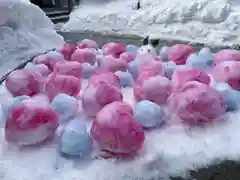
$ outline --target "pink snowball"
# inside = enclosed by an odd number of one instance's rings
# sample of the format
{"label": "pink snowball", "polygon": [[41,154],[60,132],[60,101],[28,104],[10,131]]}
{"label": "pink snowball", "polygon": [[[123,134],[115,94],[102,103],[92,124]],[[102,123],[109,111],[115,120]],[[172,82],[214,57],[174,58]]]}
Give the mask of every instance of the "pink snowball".
{"label": "pink snowball", "polygon": [[88,63],[92,65],[94,65],[96,61],[96,54],[90,49],[78,49],[72,54],[71,59],[71,61],[76,61],[82,63]]}
{"label": "pink snowball", "polygon": [[59,60],[55,58],[51,57],[46,54],[42,54],[44,55],[40,55],[36,57],[33,61],[33,63],[38,64],[45,64],[49,69],[49,70],[53,71],[53,69],[56,63],[60,61]]}
{"label": "pink snowball", "polygon": [[214,63],[217,64],[218,64],[225,61],[240,61],[240,51],[231,49],[225,49],[223,50],[222,50],[218,52],[214,55]]}
{"label": "pink snowball", "polygon": [[9,117],[6,122],[5,131],[5,137],[8,142],[21,146],[32,145],[38,144],[44,142],[44,141],[53,139],[55,132],[56,129],[58,125],[58,117],[57,115],[52,109],[33,106],[29,104],[24,103],[24,101],[22,102],[16,106],[14,106]]}
{"label": "pink snowball", "polygon": [[92,85],[96,86],[97,85],[101,82],[105,82],[118,88],[120,88],[120,81],[119,77],[114,74],[114,73],[108,71],[102,70],[98,70],[100,71],[97,71],[93,74],[92,75],[89,80],[88,83],[88,85]]}
{"label": "pink snowball", "polygon": [[120,89],[105,82],[101,82],[96,86],[89,86],[83,91],[82,98],[82,108],[85,115],[88,116],[92,117],[96,116],[99,111],[106,105],[115,101],[122,101],[123,97]]}
{"label": "pink snowball", "polygon": [[77,48],[81,49],[90,48],[98,49],[98,46],[96,42],[92,40],[88,39],[85,39],[83,40],[78,43],[77,44]]}
{"label": "pink snowball", "polygon": [[77,78],[80,78],[82,74],[82,66],[79,62],[75,61],[61,61],[57,63],[56,64],[54,68],[54,71],[57,71],[57,73],[67,75],[73,76]]}
{"label": "pink snowball", "polygon": [[125,46],[124,44],[112,42],[111,43],[105,44],[103,47],[103,51],[104,55],[111,55],[116,58],[119,58],[121,54],[125,52],[126,51]]}
{"label": "pink snowball", "polygon": [[144,81],[148,80],[150,78],[155,76],[156,75],[152,72],[145,72],[147,73],[140,74],[137,79],[135,83],[134,82],[133,91],[134,97],[136,101],[138,101],[142,100],[141,92],[141,88],[143,85]]}
{"label": "pink snowball", "polygon": [[168,102],[169,111],[171,114],[175,112],[183,121],[191,125],[203,124],[212,122],[224,114],[226,110],[224,102],[222,97],[218,91],[211,87],[205,84],[197,82],[198,81],[192,81],[184,84],[184,86],[178,92],[174,93],[169,97]]}
{"label": "pink snowball", "polygon": [[81,88],[81,84],[79,79],[73,76],[66,75],[54,73],[50,74],[45,84],[45,92],[48,96],[51,101],[58,93],[65,93],[71,96],[77,96],[79,93]]}
{"label": "pink snowball", "polygon": [[25,95],[32,96],[39,93],[41,89],[42,81],[42,76],[36,73],[29,71],[25,69],[20,69],[22,70],[16,70],[11,73],[7,76],[5,84],[8,91],[14,96],[18,96]]}
{"label": "pink snowball", "polygon": [[220,82],[225,82],[229,84],[233,89],[240,90],[240,61],[227,61],[220,63],[213,68],[212,74],[215,80],[215,81]]}
{"label": "pink snowball", "polygon": [[143,129],[140,123],[136,121],[133,117],[129,112],[124,110],[123,107],[126,106],[123,102],[119,103],[113,103],[109,104],[102,109],[98,114],[95,119],[91,128],[91,133],[93,138],[98,144],[101,149],[105,151],[109,152],[114,155],[118,156],[135,155],[140,149],[143,146],[145,137]]}
{"label": "pink snowball", "polygon": [[126,61],[124,62],[128,63],[134,60],[136,56],[137,55],[127,52],[125,52],[121,54],[119,58],[121,60]]}
{"label": "pink snowball", "polygon": [[127,65],[127,63],[121,59],[114,58],[112,55],[108,55],[110,56],[105,56],[102,60],[100,65],[102,68],[107,70],[108,71],[114,72],[119,71],[126,71]]}
{"label": "pink snowball", "polygon": [[150,72],[154,73],[156,75],[164,75],[164,65],[161,61],[151,60],[150,61],[141,63],[139,67],[139,72],[140,74],[144,73],[148,72],[146,73]]}
{"label": "pink snowball", "polygon": [[177,44],[169,48],[168,55],[168,57],[169,61],[173,61],[174,62],[178,65],[182,65],[185,64],[187,59],[190,54],[195,52],[196,51],[191,45],[183,44]]}
{"label": "pink snowball", "polygon": [[65,43],[61,49],[59,51],[64,57],[66,60],[70,60],[72,55],[75,51],[76,49],[76,45],[68,43]]}
{"label": "pink snowball", "polygon": [[171,82],[168,78],[161,76],[158,75],[158,76],[151,77],[141,83],[138,88],[134,88],[134,94],[138,94],[135,96],[138,97],[137,101],[144,100],[148,100],[157,104],[161,105],[166,103],[166,101],[172,92],[172,89]]}
{"label": "pink snowball", "polygon": [[173,87],[175,91],[179,89],[186,83],[190,81],[197,81],[203,83],[207,85],[209,85],[211,81],[211,79],[208,74],[207,74],[203,71],[199,70],[201,69],[192,68],[188,67],[190,68],[179,69],[174,72],[172,77],[172,81]]}

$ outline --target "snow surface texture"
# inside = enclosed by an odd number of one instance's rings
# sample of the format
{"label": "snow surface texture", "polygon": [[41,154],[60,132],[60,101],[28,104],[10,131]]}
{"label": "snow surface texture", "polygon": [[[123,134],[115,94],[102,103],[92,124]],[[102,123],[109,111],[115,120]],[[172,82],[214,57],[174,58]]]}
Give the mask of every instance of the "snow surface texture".
{"label": "snow surface texture", "polygon": [[240,0],[184,0],[141,0],[141,8],[136,11],[136,4],[137,0],[114,0],[110,1],[99,0],[95,0],[95,3],[91,0],[92,3],[81,3],[71,14],[70,19],[62,28],[63,31],[69,31],[86,30],[91,31],[122,34],[146,36],[147,35],[151,35],[155,37],[167,39],[176,39],[206,43],[217,45],[226,45],[239,42],[240,24]]}
{"label": "snow surface texture", "polygon": [[59,35],[58,35],[54,29],[54,24],[50,20],[40,8],[30,3],[29,0],[1,0],[0,3],[0,67],[0,77],[4,74],[9,70],[13,68],[20,63],[19,61],[27,60],[33,56],[51,49],[60,47],[64,42],[63,38]]}
{"label": "snow surface texture", "polygon": [[[0,179],[7,180],[75,180],[134,180],[138,179],[145,180],[161,180],[168,180],[169,175],[181,175],[186,177],[186,171],[189,169],[194,169],[214,163],[218,160],[240,160],[240,147],[239,143],[240,133],[239,129],[240,123],[239,113],[229,115],[228,122],[221,125],[211,126],[205,129],[191,131],[187,130],[181,125],[175,125],[171,127],[167,127],[153,131],[147,133],[144,149],[143,149],[138,158],[132,160],[122,161],[117,161],[113,159],[97,159],[93,160],[88,163],[81,163],[77,165],[70,160],[61,159],[58,164],[58,169],[54,168],[56,163],[56,154],[55,145],[47,145],[41,148],[36,148],[29,150],[23,150],[20,152],[16,149],[7,149],[3,136],[0,136]],[[133,104],[132,88],[126,88],[122,90],[124,94],[124,101]],[[3,86],[1,86],[0,97],[2,102],[9,97],[9,94]],[[86,82],[83,82],[83,88],[86,87]]]}

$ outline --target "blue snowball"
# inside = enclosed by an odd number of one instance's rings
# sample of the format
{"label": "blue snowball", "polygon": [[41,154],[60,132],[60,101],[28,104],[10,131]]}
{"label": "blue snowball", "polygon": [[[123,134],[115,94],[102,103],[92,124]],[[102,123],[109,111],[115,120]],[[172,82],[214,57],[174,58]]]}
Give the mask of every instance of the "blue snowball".
{"label": "blue snowball", "polygon": [[169,47],[168,46],[164,46],[160,49],[159,54],[160,58],[161,57],[163,61],[168,61],[168,55]]}
{"label": "blue snowball", "polygon": [[141,125],[145,128],[153,128],[161,125],[165,122],[166,118],[166,115],[163,108],[157,104],[154,103],[147,100],[144,100],[137,103],[134,108],[134,118],[141,123]]}
{"label": "blue snowball", "polygon": [[208,59],[204,57],[202,57],[198,55],[195,53],[191,54],[187,59],[186,64],[194,68],[204,69],[208,68],[212,66],[212,62],[214,61]]}
{"label": "blue snowball", "polygon": [[199,52],[198,55],[198,56],[206,60],[210,63],[211,62],[213,62],[213,54],[209,48],[207,47],[202,48]]}
{"label": "blue snowball", "polygon": [[137,54],[137,50],[138,52],[139,47],[131,44],[128,44],[126,47],[126,51],[130,53]]}
{"label": "blue snowball", "polygon": [[58,113],[59,117],[59,122],[62,123],[69,121],[70,119],[74,117],[78,114],[78,110],[79,108],[77,100],[75,98],[64,93],[60,93],[56,96],[55,96],[50,105],[53,110]]}
{"label": "blue snowball", "polygon": [[121,71],[117,71],[116,73],[115,71],[115,75],[117,75],[120,79],[120,83],[121,87],[129,87],[133,85],[134,80],[131,74],[127,71],[125,72]]}
{"label": "blue snowball", "polygon": [[93,65],[86,63],[84,63],[82,64],[83,68],[83,77],[87,79],[93,74],[91,73],[93,73],[97,70],[98,66],[98,62],[97,62]]}
{"label": "blue snowball", "polygon": [[177,67],[176,63],[172,61],[167,61],[169,62],[164,62],[165,74],[165,75],[168,79],[172,79],[172,76]]}
{"label": "blue snowball", "polygon": [[85,120],[86,119],[77,118],[72,120],[65,126],[65,127],[62,131],[59,138],[57,148],[58,152],[64,157],[72,157],[85,158],[85,157],[90,155],[93,149],[93,141],[90,135],[87,131],[87,128],[84,122]]}
{"label": "blue snowball", "polygon": [[63,55],[60,53],[56,51],[50,51],[45,54],[51,57],[55,58],[59,60],[64,60],[65,59]]}
{"label": "blue snowball", "polygon": [[239,109],[240,107],[240,92],[231,88],[227,83],[219,83],[215,85],[215,87],[221,94],[223,98],[228,112],[235,111]]}
{"label": "blue snowball", "polygon": [[129,62],[127,67],[129,72],[130,72],[134,79],[136,79],[138,76],[138,63],[135,59],[134,61]]}

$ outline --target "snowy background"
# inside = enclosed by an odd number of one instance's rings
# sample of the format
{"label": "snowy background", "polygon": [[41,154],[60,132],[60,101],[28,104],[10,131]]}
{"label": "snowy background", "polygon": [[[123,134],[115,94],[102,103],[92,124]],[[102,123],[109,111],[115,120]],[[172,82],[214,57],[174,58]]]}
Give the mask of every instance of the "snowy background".
{"label": "snowy background", "polygon": [[85,3],[88,1],[84,1],[75,10],[71,15],[70,20],[62,29],[64,31],[76,31],[80,30],[85,31],[93,31],[122,34],[131,34],[144,36],[149,34],[156,37],[161,37],[173,39],[183,39],[191,41],[206,42],[219,45],[239,42],[238,34],[240,33],[240,0],[188,0],[184,1],[180,0],[173,0],[169,1],[165,0],[141,0],[141,8],[136,11],[136,0],[118,0],[101,3],[96,3],[98,0],[90,0],[95,3]]}
{"label": "snowy background", "polygon": [[[86,164],[81,164],[76,167],[72,162],[62,159],[59,163],[59,169],[55,170],[56,158],[56,154],[55,145],[47,145],[39,149],[23,150],[21,152],[15,149],[7,148],[3,135],[0,138],[0,180],[7,180],[124,180],[140,179],[145,180],[154,179],[158,180],[162,177],[167,180],[169,175],[179,175],[186,176],[186,172],[190,169],[194,169],[214,163],[218,160],[240,160],[240,144],[239,146],[240,133],[239,129],[240,123],[239,113],[229,115],[228,123],[216,126],[212,126],[203,130],[190,131],[182,126],[178,125],[147,133],[146,144],[140,157],[130,161],[102,160],[94,160]],[[160,0],[142,0],[142,8],[138,11],[132,9],[134,0],[120,0],[118,1],[111,1],[107,4],[102,4],[97,6],[86,4],[76,9],[71,15],[71,20],[62,28],[69,31],[76,30],[90,30],[94,31],[123,33],[139,35],[152,34],[158,36],[170,36],[176,38],[183,38],[218,43],[230,43],[238,40],[240,17],[240,12],[238,9],[237,1],[217,0],[208,1],[204,0],[183,1],[177,0],[168,1]],[[7,69],[20,61],[25,60],[37,53],[41,53],[53,48],[59,47],[63,42],[63,38],[54,31],[54,26],[39,8],[28,3],[28,1],[10,0],[0,0],[0,49],[1,47],[0,56],[2,64],[1,68]],[[123,89],[124,98],[127,102],[132,103],[132,89]],[[3,102],[10,97],[3,85],[0,90],[0,101]]]}

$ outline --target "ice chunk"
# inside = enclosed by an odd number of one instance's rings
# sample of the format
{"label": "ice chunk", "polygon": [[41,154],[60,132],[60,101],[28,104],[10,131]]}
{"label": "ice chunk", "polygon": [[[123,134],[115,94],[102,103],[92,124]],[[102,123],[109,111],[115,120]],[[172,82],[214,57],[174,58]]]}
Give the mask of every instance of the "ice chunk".
{"label": "ice chunk", "polygon": [[142,124],[141,125],[145,128],[154,128],[159,126],[163,124],[166,120],[166,115],[162,107],[159,105],[147,100],[144,100],[137,103],[134,108],[134,119],[135,119]]}

